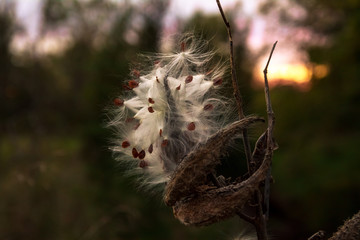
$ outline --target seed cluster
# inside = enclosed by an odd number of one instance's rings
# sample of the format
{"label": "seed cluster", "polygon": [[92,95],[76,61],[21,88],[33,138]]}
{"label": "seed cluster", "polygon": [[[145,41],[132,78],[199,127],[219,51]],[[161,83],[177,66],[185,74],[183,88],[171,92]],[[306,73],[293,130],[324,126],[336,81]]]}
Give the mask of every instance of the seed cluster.
{"label": "seed cluster", "polygon": [[[210,72],[207,64],[214,53],[201,52],[203,45],[199,44],[194,38],[188,38],[180,46],[181,51],[171,54],[157,56],[156,60],[149,63],[154,67],[149,71],[135,69],[132,73],[133,79],[129,80],[124,87],[130,97],[117,97],[113,101],[115,111],[114,118],[109,125],[115,128],[118,134],[113,151],[122,154],[119,158],[119,162],[127,162],[131,165],[144,170],[148,175],[147,183],[158,183],[167,181],[168,177],[183,157],[187,155],[195,146],[203,142],[212,134],[222,127],[222,123],[218,122],[219,115],[223,113],[224,100],[216,95],[216,90],[223,82],[222,76],[223,70],[212,66]],[[190,44],[184,43],[190,39]]]}

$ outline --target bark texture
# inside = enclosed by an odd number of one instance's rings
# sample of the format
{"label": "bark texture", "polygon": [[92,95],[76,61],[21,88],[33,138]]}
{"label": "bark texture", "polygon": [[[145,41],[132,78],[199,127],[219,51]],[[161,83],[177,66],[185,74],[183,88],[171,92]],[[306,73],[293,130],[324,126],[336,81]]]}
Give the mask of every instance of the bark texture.
{"label": "bark texture", "polygon": [[234,123],[220,131],[209,139],[205,144],[198,147],[181,162],[167,186],[164,199],[166,204],[173,207],[174,214],[184,225],[203,226],[208,225],[228,218],[236,215],[253,196],[256,191],[258,191],[260,185],[266,178],[268,169],[270,168],[272,156],[272,151],[261,152],[257,156],[263,156],[263,160],[257,170],[246,180],[220,187],[214,186],[208,179],[208,175],[214,171],[216,165],[220,164],[219,158],[222,153],[231,139],[238,134],[240,130],[248,127],[250,125],[263,119],[256,117],[248,117]]}
{"label": "bark texture", "polygon": [[360,238],[360,210],[359,212],[355,214],[352,218],[345,221],[344,225],[340,226],[337,232],[335,232],[331,238],[328,239],[331,240],[359,240]]}
{"label": "bark texture", "polygon": [[218,132],[211,137],[209,139],[205,144],[200,145],[196,148],[181,161],[167,185],[165,190],[164,201],[168,206],[174,206],[177,201],[184,197],[187,197],[197,192],[202,191],[201,186],[206,184],[207,182],[208,175],[213,172],[216,166],[220,164],[220,157],[225,151],[227,146],[235,136],[236,136],[244,129],[257,122],[263,121],[263,119],[256,117],[247,117],[231,124]]}

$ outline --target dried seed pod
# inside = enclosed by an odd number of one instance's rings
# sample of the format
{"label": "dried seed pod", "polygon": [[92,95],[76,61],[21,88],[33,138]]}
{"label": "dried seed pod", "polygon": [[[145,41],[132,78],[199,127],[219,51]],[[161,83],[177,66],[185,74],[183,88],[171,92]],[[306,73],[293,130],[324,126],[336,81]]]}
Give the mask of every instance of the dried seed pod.
{"label": "dried seed pod", "polygon": [[[197,187],[197,194],[189,194],[175,202],[173,206],[174,216],[180,220],[184,225],[205,226],[233,216],[244,207],[258,189],[261,183],[266,179],[268,171],[271,165],[272,153],[268,147],[264,159],[264,160],[258,169],[246,180],[236,184],[232,184],[224,187],[216,188],[211,188],[205,185]],[[197,210],[201,208],[201,212]]]}
{"label": "dried seed pod", "polygon": [[208,141],[194,149],[191,153],[186,156],[179,165],[168,183],[165,190],[164,201],[168,206],[172,206],[182,198],[190,195],[199,186],[205,183],[208,175],[220,162],[220,156],[226,149],[227,144],[238,134],[240,130],[245,129],[256,122],[263,121],[263,119],[256,117],[248,117],[236,122],[235,122],[221,130],[209,138]]}
{"label": "dried seed pod", "polygon": [[[267,158],[267,161],[262,164],[258,171],[253,174],[250,178],[240,183],[226,186],[227,187],[215,188],[206,188],[202,191],[197,191],[197,195],[191,195],[176,202],[174,206],[173,205],[174,216],[186,225],[199,226],[205,226],[234,216],[250,199],[259,187],[260,183],[265,180],[267,171],[270,166],[271,159]],[[201,208],[201,212],[197,210]],[[201,187],[197,189],[202,189]]]}
{"label": "dried seed pod", "polygon": [[252,156],[251,168],[252,173],[253,172],[257,169],[258,169],[262,162],[264,158],[266,152],[267,144],[267,131],[265,131],[258,139],[255,145],[255,147]]}

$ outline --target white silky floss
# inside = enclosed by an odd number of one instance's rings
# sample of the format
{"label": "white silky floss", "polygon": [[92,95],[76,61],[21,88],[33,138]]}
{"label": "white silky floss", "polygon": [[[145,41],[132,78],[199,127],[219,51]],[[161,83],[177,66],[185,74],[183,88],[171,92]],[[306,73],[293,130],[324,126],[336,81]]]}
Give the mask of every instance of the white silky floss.
{"label": "white silky floss", "polygon": [[224,126],[222,114],[227,111],[225,98],[220,96],[217,91],[222,82],[222,76],[225,70],[219,65],[210,67],[209,63],[215,53],[204,51],[207,46],[204,42],[197,40],[192,35],[187,35],[181,41],[180,51],[169,54],[159,54],[153,57],[148,57],[148,66],[153,66],[149,71],[139,70],[134,70],[135,79],[129,81],[126,87],[132,97],[126,99],[119,97],[114,100],[115,106],[109,126],[115,130],[117,135],[112,148],[114,153],[119,153],[117,158],[120,163],[124,163],[129,166],[130,172],[142,171],[141,185],[148,186],[166,182],[183,157],[193,150],[196,145],[203,143],[214,133]]}

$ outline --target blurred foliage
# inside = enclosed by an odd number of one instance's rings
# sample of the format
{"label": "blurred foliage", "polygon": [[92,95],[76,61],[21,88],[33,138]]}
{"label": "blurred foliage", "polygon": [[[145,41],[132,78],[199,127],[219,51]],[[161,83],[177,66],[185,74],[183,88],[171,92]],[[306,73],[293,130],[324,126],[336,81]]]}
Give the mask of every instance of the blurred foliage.
{"label": "blurred foliage", "polygon": [[[70,31],[72,39],[67,49],[60,55],[45,55],[39,56],[31,49],[20,55],[13,55],[10,51],[10,43],[14,34],[15,18],[7,11],[1,11],[0,18],[1,101],[0,172],[0,221],[0,239],[209,239],[214,235],[222,236],[231,233],[218,229],[230,229],[239,224],[236,220],[201,229],[190,228],[180,225],[172,216],[171,209],[164,206],[160,196],[151,196],[136,189],[129,177],[125,177],[107,149],[112,133],[104,127],[106,119],[105,109],[112,103],[112,98],[122,93],[122,82],[128,78],[129,66],[137,62],[139,53],[156,51],[161,28],[159,19],[163,16],[167,5],[167,1],[149,1],[138,8],[125,1],[119,5],[104,1],[61,1],[47,0],[44,5],[44,21],[42,25],[42,34],[64,28]],[[129,41],[125,36],[131,32],[134,42]],[[131,25],[135,20],[140,22],[139,26]]]}
{"label": "blurred foliage", "polygon": [[[284,234],[289,231],[294,237],[290,239],[304,239],[309,236],[308,232],[314,232],[320,229],[324,229],[331,233],[348,218],[358,211],[360,206],[360,153],[359,144],[360,126],[360,84],[359,80],[360,68],[360,35],[358,29],[360,25],[360,2],[351,0],[343,1],[323,1],[292,1],[303,7],[306,11],[306,17],[300,21],[292,21],[288,17],[284,23],[306,28],[317,34],[327,37],[328,43],[324,46],[316,46],[306,43],[303,47],[308,53],[311,62],[317,64],[325,64],[330,67],[330,72],[326,77],[319,79],[314,78],[311,83],[311,90],[303,92],[287,87],[280,87],[272,90],[273,103],[277,118],[276,135],[280,148],[275,154],[273,175],[277,181],[273,187],[273,202],[271,206],[279,213],[278,225],[285,221],[290,222],[289,228],[283,228]],[[285,14],[287,9],[282,9]]]}
{"label": "blurred foliage", "polygon": [[[134,6],[127,1],[116,4],[110,1],[66,1],[48,0],[44,2],[42,30],[41,34],[66,28],[72,34],[72,41],[61,55],[39,55],[31,49],[21,55],[14,55],[10,50],[10,43],[18,27],[10,10],[0,11],[0,239],[228,239],[244,226],[235,219],[209,227],[197,229],[183,226],[174,219],[170,209],[162,204],[161,198],[137,190],[129,177],[125,177],[107,149],[112,133],[104,127],[106,119],[105,109],[122,90],[122,82],[128,78],[129,67],[138,61],[137,54],[157,51],[161,29],[161,20],[168,6],[167,1],[145,1],[139,6]],[[313,79],[311,88],[308,92],[287,86],[272,88],[273,106],[277,117],[276,136],[280,148],[275,154],[273,169],[275,182],[272,187],[270,229],[279,239],[304,239],[321,228],[331,232],[347,218],[358,210],[360,199],[359,157],[360,87],[360,49],[359,40],[360,14],[358,1],[320,1],[293,1],[307,9],[307,17],[300,21],[289,18],[283,9],[283,20],[295,26],[302,26],[322,34],[331,40],[327,46],[303,46],[313,63],[326,64],[330,67],[331,73],[323,79]],[[255,113],[265,116],[263,90],[251,88],[252,71],[255,61],[246,50],[245,42],[249,29],[245,28],[240,32],[235,32],[237,69],[247,113]],[[227,64],[228,48],[226,30],[219,15],[206,16],[199,13],[183,23],[184,31],[191,30],[207,39],[219,52],[216,58]],[[236,152],[231,154],[227,163],[233,167],[232,157]],[[225,94],[231,95],[230,85]]]}

